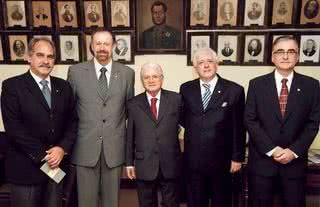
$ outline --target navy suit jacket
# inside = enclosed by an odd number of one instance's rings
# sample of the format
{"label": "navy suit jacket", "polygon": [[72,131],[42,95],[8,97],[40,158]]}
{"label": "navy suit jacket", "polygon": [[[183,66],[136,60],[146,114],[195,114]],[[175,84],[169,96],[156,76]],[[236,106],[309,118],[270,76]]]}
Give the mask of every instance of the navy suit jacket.
{"label": "navy suit jacket", "polygon": [[[264,176],[272,176],[278,174],[289,177],[299,177],[304,175],[307,165],[307,154],[309,147],[312,143],[318,131],[320,115],[320,98],[319,81],[307,76],[302,75],[295,72],[289,93],[288,100],[284,117],[282,118],[279,105],[278,96],[275,80],[274,73],[258,77],[250,81],[245,112],[245,123],[250,135],[249,142],[249,161],[248,159],[249,172]],[[277,146],[290,149],[300,157],[285,165],[275,162],[272,157],[269,157],[265,154]]]}
{"label": "navy suit jacket", "polygon": [[183,113],[181,123],[185,128],[185,150],[186,160],[188,168],[197,171],[201,171],[205,173],[224,173],[229,172],[231,164],[231,160],[240,162],[244,160],[245,138],[245,132],[243,124],[243,117],[245,97],[243,87],[235,83],[219,77],[216,85],[206,110],[203,109],[200,85],[199,79],[187,82],[181,85],[180,91],[183,101]]}
{"label": "navy suit jacket", "polygon": [[9,148],[6,157],[6,177],[9,182],[19,184],[37,184],[48,180],[49,178],[39,169],[42,164],[41,160],[45,157],[46,151],[53,146],[59,146],[63,148],[66,153],[70,154],[76,137],[77,125],[77,120],[74,105],[74,99],[72,93],[71,86],[64,80],[57,78],[51,76],[51,93],[52,107],[50,109],[38,85],[29,72],[6,80],[2,83],[1,108],[5,130],[9,141]]}

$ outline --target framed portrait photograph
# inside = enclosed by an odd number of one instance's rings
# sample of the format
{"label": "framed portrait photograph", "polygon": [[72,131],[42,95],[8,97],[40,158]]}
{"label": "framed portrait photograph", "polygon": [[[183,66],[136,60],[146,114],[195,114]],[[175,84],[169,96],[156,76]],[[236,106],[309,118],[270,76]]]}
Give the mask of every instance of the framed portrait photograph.
{"label": "framed portrait photograph", "polygon": [[211,11],[213,8],[212,1],[210,0],[188,0],[188,7],[187,5],[188,13],[188,19],[187,24],[189,28],[207,28],[212,24],[211,21]]}
{"label": "framed portrait photograph", "polygon": [[239,64],[239,47],[240,49],[239,43],[240,35],[236,33],[220,33],[218,34],[217,35],[217,39],[216,43],[217,47],[216,51],[218,56],[219,62],[219,64],[224,65],[230,65]]}
{"label": "framed portrait photograph", "polygon": [[244,26],[264,26],[265,20],[266,0],[245,0],[245,5],[244,22]]}
{"label": "framed portrait photograph", "polygon": [[237,26],[237,22],[238,16],[237,17],[238,11],[238,0],[218,0],[217,3],[217,16],[216,21],[217,19],[216,25],[219,26],[226,26],[224,25],[231,26]]}
{"label": "framed portrait photograph", "polygon": [[57,1],[58,20],[59,26],[61,28],[67,27],[68,28],[77,28],[79,24],[78,23],[78,16],[76,4],[76,1]]}
{"label": "framed portrait photograph", "polygon": [[300,24],[320,24],[320,0],[302,0],[301,10],[300,19]]}
{"label": "framed portrait photograph", "polygon": [[7,27],[25,27],[27,26],[26,13],[25,1],[5,1],[6,7],[6,19]]}
{"label": "framed portrait photograph", "polygon": [[132,1],[126,0],[111,0],[111,27],[115,28],[119,27],[120,28],[128,28],[132,26],[130,20],[130,16],[132,11],[130,11],[130,2],[132,5]]}
{"label": "framed portrait photograph", "polygon": [[51,6],[50,1],[32,1],[32,11],[33,23],[33,27],[52,27],[52,21],[51,10]]}
{"label": "framed portrait photograph", "polygon": [[102,1],[84,1],[84,11],[85,23],[85,27],[89,28],[90,27],[104,27],[104,19],[103,12]]}
{"label": "framed portrait photograph", "polygon": [[9,44],[10,50],[10,59],[11,61],[15,61],[22,62],[27,61],[27,48],[28,42],[27,35],[8,35]]}
{"label": "framed portrait photograph", "polygon": [[144,53],[183,53],[185,48],[184,39],[184,0],[174,0],[176,1],[168,0],[136,0],[136,12],[136,16],[137,48],[137,52]]}
{"label": "framed portrait photograph", "polygon": [[86,51],[85,56],[85,60],[87,61],[93,59],[93,54],[91,50],[91,34],[85,34],[85,49]]}
{"label": "framed portrait photograph", "polygon": [[114,33],[115,39],[115,44],[113,50],[113,60],[127,64],[132,64],[134,63],[132,41],[132,34],[129,32],[125,33],[125,32],[121,33]]}
{"label": "framed portrait photograph", "polygon": [[187,41],[188,39],[187,46],[187,65],[192,65],[193,56],[196,51],[201,48],[205,48],[208,47],[213,48],[214,37],[214,33],[210,32],[188,32],[187,35]]}
{"label": "framed portrait photograph", "polygon": [[53,40],[52,35],[48,34],[35,34],[31,37],[36,38],[40,38],[44,37],[49,39],[52,40],[52,38]]}
{"label": "framed portrait photograph", "polygon": [[67,63],[69,62],[71,63],[80,61],[80,52],[81,54],[79,36],[80,35],[76,34],[74,35],[60,35],[59,38],[60,57],[60,61],[63,63]]}
{"label": "framed portrait photograph", "polygon": [[302,63],[318,63],[319,65],[320,59],[320,34],[318,35],[301,35],[300,40],[300,55],[299,62]]}
{"label": "framed portrait photograph", "polygon": [[278,25],[276,24],[284,25],[282,24],[288,25],[293,23],[294,15],[293,17],[295,5],[294,4],[298,1],[290,0],[273,0],[272,13],[272,25]]}
{"label": "framed portrait photograph", "polygon": [[244,47],[243,55],[244,53],[243,63],[245,63],[255,65],[264,64],[265,56],[265,43],[266,39],[265,35],[261,34],[246,34],[244,40]]}

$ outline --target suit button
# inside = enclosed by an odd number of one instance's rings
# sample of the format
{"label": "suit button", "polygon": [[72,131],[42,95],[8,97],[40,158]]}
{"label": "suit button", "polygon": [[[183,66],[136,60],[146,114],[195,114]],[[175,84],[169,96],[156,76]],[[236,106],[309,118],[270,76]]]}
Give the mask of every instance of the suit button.
{"label": "suit button", "polygon": [[53,119],[53,114],[52,113],[49,115],[50,119]]}
{"label": "suit button", "polygon": [[52,135],[55,131],[54,129],[51,129],[51,130]]}
{"label": "suit button", "polygon": [[106,121],[105,119],[102,120],[104,124]]}
{"label": "suit button", "polygon": [[107,104],[105,103],[103,103],[103,105],[105,108]]}
{"label": "suit button", "polygon": [[154,154],[158,154],[158,153],[157,149],[155,152],[154,150]]}
{"label": "suit button", "polygon": [[98,138],[102,140],[104,138],[101,136]]}

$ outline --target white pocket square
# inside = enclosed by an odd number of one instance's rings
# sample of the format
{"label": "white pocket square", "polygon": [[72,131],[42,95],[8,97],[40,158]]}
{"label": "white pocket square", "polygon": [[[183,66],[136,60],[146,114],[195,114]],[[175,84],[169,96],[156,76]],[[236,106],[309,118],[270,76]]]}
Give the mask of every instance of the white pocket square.
{"label": "white pocket square", "polygon": [[223,102],[221,106],[221,107],[225,107],[229,105],[228,104],[227,102]]}

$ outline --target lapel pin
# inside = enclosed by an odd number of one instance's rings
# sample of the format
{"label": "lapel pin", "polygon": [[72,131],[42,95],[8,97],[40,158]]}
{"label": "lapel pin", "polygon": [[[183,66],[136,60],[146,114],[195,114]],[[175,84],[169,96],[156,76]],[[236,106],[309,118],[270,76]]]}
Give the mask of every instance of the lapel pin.
{"label": "lapel pin", "polygon": [[56,93],[59,93],[61,91],[57,89],[56,88]]}
{"label": "lapel pin", "polygon": [[219,89],[218,93],[220,94],[221,92]]}
{"label": "lapel pin", "polygon": [[299,88],[297,88],[297,91],[300,92],[302,90]]}

